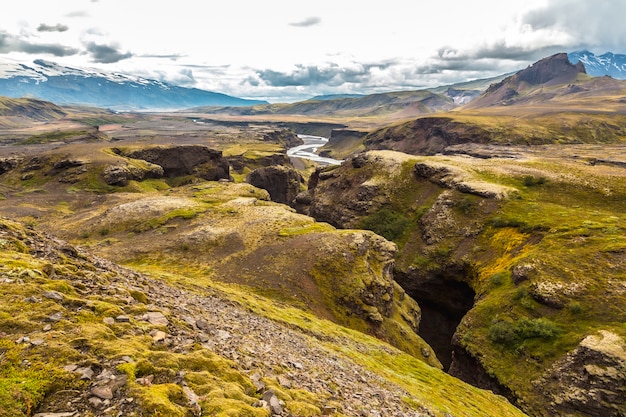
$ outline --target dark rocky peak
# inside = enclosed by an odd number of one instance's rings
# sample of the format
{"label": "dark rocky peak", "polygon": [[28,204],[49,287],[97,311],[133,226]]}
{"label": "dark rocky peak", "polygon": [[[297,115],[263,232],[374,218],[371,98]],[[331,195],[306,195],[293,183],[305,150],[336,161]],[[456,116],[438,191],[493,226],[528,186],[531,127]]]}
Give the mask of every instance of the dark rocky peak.
{"label": "dark rocky peak", "polygon": [[498,83],[493,84],[479,97],[468,104],[465,108],[477,108],[498,105],[508,105],[513,104],[521,99],[528,92],[546,86],[566,85],[574,82],[580,73],[586,74],[586,70],[584,64],[580,62],[574,65],[570,62],[566,53],[559,53],[543,59],[535,63],[511,76],[506,78]]}
{"label": "dark rocky peak", "polygon": [[573,81],[579,73],[586,73],[584,65],[580,61],[575,65],[570,62],[566,53],[559,53],[543,59],[512,76],[521,82],[525,82],[532,85],[548,84],[546,85],[563,84]]}

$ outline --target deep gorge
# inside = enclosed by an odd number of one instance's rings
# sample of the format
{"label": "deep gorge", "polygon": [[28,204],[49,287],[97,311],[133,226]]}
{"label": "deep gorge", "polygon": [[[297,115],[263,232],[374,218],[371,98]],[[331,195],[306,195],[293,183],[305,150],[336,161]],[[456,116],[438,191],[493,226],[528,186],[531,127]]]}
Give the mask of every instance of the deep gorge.
{"label": "deep gorge", "polygon": [[453,349],[452,338],[461,320],[474,304],[475,293],[469,285],[461,280],[462,276],[457,275],[463,271],[458,269],[457,271],[432,275],[425,278],[417,277],[413,274],[395,270],[394,276],[396,280],[411,297],[419,304],[422,314],[418,333],[434,350],[445,371],[449,369],[452,362],[452,355]]}

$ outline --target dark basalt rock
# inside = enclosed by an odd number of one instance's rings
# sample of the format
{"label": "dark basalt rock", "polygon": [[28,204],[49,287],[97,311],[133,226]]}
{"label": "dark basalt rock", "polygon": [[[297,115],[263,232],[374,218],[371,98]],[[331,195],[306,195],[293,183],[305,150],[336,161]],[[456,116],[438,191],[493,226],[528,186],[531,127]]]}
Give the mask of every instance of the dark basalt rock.
{"label": "dark basalt rock", "polygon": [[292,204],[296,197],[300,192],[301,185],[304,183],[304,179],[295,169],[279,165],[274,166],[263,167],[253,171],[247,176],[246,181],[255,186],[267,190],[272,200],[273,201],[286,204]]}
{"label": "dark basalt rock", "polygon": [[213,181],[230,178],[230,167],[227,159],[222,156],[222,152],[199,145],[177,145],[179,146],[161,147],[152,147],[129,151],[114,148],[114,152],[126,157],[143,160],[162,167],[164,176],[169,178],[188,175],[195,175],[206,180]]}

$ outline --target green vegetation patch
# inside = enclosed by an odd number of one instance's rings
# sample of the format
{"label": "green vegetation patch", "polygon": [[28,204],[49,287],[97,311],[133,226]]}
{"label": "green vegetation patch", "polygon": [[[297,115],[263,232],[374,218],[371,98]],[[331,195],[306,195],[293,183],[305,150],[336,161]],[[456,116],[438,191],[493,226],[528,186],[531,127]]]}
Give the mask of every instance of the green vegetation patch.
{"label": "green vegetation patch", "polygon": [[371,214],[361,220],[360,228],[373,231],[389,240],[394,241],[403,236],[407,229],[411,224],[411,220],[403,214],[403,213],[386,209],[382,209]]}

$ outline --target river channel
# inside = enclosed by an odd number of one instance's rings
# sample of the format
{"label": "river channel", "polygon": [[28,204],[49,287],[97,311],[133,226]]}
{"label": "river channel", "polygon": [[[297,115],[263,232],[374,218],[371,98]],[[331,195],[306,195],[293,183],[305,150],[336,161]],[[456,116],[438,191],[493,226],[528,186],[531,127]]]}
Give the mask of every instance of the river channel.
{"label": "river channel", "polygon": [[318,150],[328,142],[328,138],[310,135],[299,135],[297,136],[303,140],[304,144],[291,148],[287,150],[287,156],[311,160],[322,165],[339,165],[344,161],[321,156],[317,154]]}

